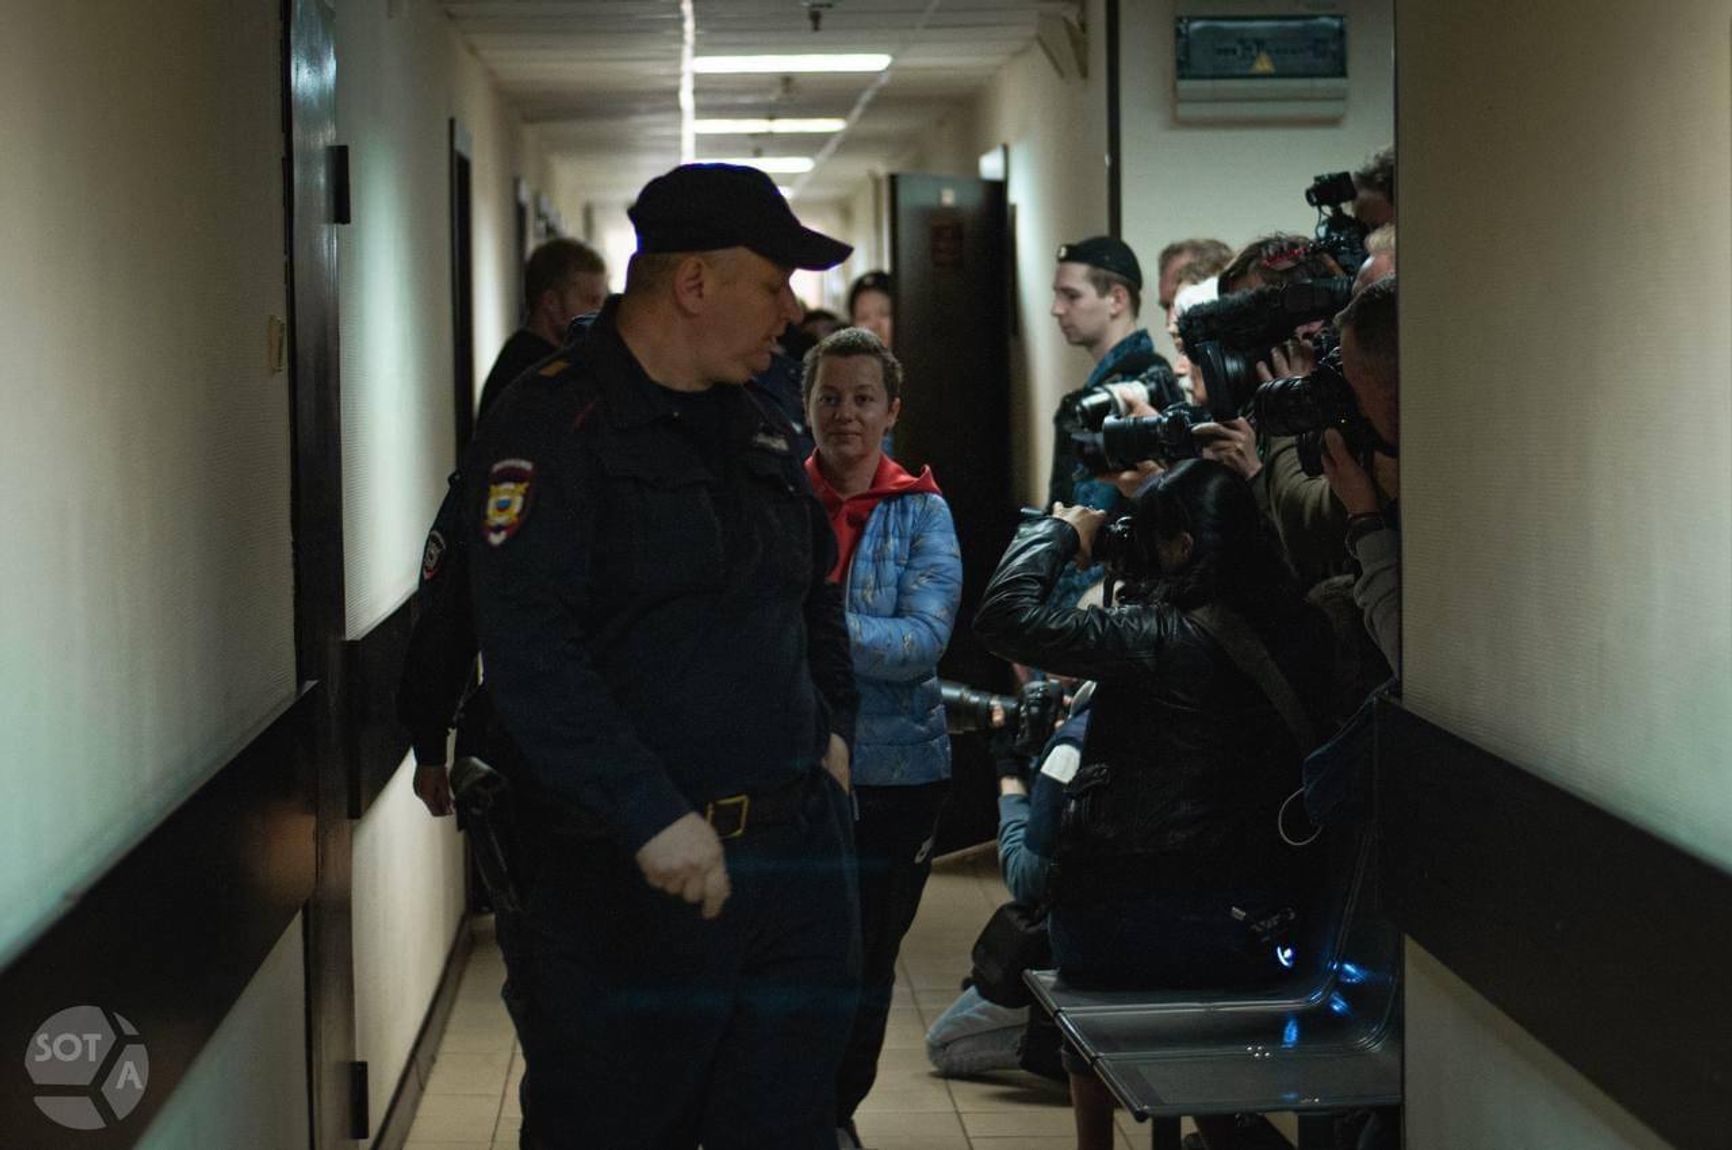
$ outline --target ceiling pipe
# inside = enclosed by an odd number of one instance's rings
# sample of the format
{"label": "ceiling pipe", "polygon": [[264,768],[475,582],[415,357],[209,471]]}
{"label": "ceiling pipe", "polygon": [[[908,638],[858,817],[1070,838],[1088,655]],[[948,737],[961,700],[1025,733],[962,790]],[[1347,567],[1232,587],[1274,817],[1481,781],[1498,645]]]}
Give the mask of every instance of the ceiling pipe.
{"label": "ceiling pipe", "polygon": [[682,39],[679,92],[678,97],[680,112],[680,164],[692,163],[696,158],[695,105],[695,23],[694,0],[681,0],[680,7],[682,19]]}
{"label": "ceiling pipe", "polygon": [[892,52],[892,63],[882,72],[878,73],[857,99],[847,116],[844,127],[828,139],[815,155],[813,168],[793,183],[792,190],[795,195],[800,194],[806,185],[822,168],[824,164],[835,152],[849,131],[858,121],[878,93],[886,84],[894,72],[902,52],[912,45],[924,31],[943,0],[929,0],[928,4],[898,49]]}

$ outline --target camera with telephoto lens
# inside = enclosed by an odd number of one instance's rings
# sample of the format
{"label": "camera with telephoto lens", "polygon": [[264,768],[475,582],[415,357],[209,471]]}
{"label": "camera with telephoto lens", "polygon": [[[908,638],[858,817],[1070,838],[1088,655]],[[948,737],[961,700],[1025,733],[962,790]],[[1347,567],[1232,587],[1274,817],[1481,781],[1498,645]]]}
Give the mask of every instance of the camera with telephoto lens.
{"label": "camera with telephoto lens", "polygon": [[1212,421],[1215,417],[1208,408],[1179,402],[1152,416],[1106,418],[1099,431],[1072,434],[1073,448],[1080,464],[1094,476],[1106,475],[1129,469],[1146,460],[1152,460],[1166,467],[1199,455],[1197,439],[1190,433],[1197,424]]}
{"label": "camera with telephoto lens", "polygon": [[1178,320],[1178,333],[1190,362],[1202,373],[1210,412],[1218,422],[1236,418],[1247,405],[1260,382],[1255,366],[1303,325],[1335,316],[1352,298],[1352,277],[1335,276],[1267,286],[1237,293],[1191,308]]}
{"label": "camera with telephoto lens", "polygon": [[997,694],[941,679],[940,688],[949,731],[955,733],[1009,729],[1014,732],[1011,743],[1011,752],[1025,757],[1038,753],[1052,734],[1063,705],[1063,688],[1056,680],[1038,680],[1024,684],[1014,696]]}
{"label": "camera with telephoto lens", "polygon": [[1323,435],[1331,427],[1340,433],[1350,453],[1363,464],[1383,443],[1363,413],[1342,371],[1340,348],[1332,347],[1309,374],[1271,381],[1258,388],[1253,399],[1254,420],[1259,430],[1272,436],[1295,436],[1299,460],[1306,474],[1316,476],[1323,474]]}
{"label": "camera with telephoto lens", "polygon": [[1075,403],[1075,411],[1079,424],[1089,431],[1098,431],[1108,418],[1125,416],[1126,406],[1112,389],[1116,387],[1128,387],[1141,393],[1142,401],[1156,407],[1163,406],[1183,394],[1170,367],[1163,363],[1158,363],[1136,379],[1119,380],[1096,385],[1085,390]]}
{"label": "camera with telephoto lens", "polygon": [[1317,176],[1305,193],[1306,202],[1319,210],[1315,233],[1316,245],[1331,254],[1344,271],[1354,274],[1367,257],[1365,242],[1368,231],[1364,224],[1344,210],[1343,205],[1355,201],[1357,188],[1350,172],[1335,172]]}

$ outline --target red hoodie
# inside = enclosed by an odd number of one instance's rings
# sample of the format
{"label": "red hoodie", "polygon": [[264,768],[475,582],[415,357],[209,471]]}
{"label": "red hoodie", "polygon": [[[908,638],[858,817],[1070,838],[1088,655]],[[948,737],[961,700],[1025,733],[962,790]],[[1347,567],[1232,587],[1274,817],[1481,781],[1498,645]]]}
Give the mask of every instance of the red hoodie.
{"label": "red hoodie", "polygon": [[841,583],[848,569],[866,524],[878,504],[884,500],[913,492],[941,494],[928,466],[918,477],[909,474],[887,454],[882,456],[869,488],[865,491],[845,498],[835,491],[824,477],[817,463],[817,451],[805,461],[805,468],[814,491],[826,509],[838,544],[839,558],[827,577],[830,583]]}

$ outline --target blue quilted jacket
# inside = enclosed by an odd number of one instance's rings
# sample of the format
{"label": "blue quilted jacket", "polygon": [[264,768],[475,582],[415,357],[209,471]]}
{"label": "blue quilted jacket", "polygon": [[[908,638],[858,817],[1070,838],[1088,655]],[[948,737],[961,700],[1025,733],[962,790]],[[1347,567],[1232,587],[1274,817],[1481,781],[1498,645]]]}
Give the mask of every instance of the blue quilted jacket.
{"label": "blue quilted jacket", "polygon": [[864,528],[845,579],[845,601],[855,675],[861,699],[852,768],[853,782],[864,786],[917,785],[949,778],[950,748],[935,668],[950,639],[960,601],[962,580],[961,558],[950,512],[941,495],[913,491],[886,499],[874,508]]}

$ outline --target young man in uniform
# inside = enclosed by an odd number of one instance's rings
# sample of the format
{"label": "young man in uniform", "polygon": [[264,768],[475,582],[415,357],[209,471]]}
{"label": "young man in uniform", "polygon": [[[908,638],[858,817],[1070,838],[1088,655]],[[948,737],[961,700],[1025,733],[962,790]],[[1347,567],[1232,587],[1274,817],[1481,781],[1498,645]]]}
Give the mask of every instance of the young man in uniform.
{"label": "young man in uniform", "polygon": [[523,1148],[806,1150],[833,1145],[833,1084],[858,992],[858,912],[849,862],[848,760],[857,703],[839,589],[826,582],[835,548],[825,513],[808,489],[784,419],[747,385],[798,308],[788,284],[792,269],[834,267],[850,248],[800,225],[768,177],[754,169],[697,163],[650,181],[630,211],[639,238],[623,297],[606,305],[585,340],[513,385],[480,431],[464,466],[474,618],[494,707],[519,752],[514,772],[526,898],[509,971],[525,1060]]}

